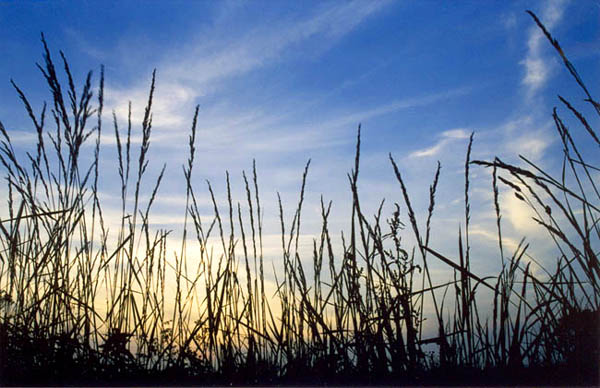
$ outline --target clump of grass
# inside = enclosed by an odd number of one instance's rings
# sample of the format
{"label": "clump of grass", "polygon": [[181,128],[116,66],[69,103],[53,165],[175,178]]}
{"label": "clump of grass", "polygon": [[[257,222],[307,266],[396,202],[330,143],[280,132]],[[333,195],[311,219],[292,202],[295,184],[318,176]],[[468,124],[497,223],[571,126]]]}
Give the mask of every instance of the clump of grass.
{"label": "clump of grass", "polygon": [[[181,245],[176,252],[167,247],[168,230],[152,230],[150,220],[166,166],[148,183],[147,168],[151,159],[152,111],[156,72],[152,76],[141,128],[141,146],[134,148],[131,103],[125,126],[112,114],[120,189],[121,213],[117,233],[108,233],[99,195],[100,160],[105,77],[101,68],[97,90],[93,88],[91,71],[78,93],[65,55],[59,53],[66,83],[61,83],[47,43],[42,35],[44,65],[38,65],[51,92],[51,108],[36,115],[24,92],[12,82],[37,133],[36,151],[21,156],[12,145],[9,133],[0,122],[0,161],[6,173],[8,217],[0,221],[0,370],[3,384],[262,384],[537,383],[598,384],[600,271],[597,254],[599,195],[593,176],[598,168],[586,162],[556,108],[553,117],[564,151],[563,168],[558,179],[523,157],[524,167],[503,162],[471,160],[472,135],[465,155],[464,226],[458,230],[458,259],[452,259],[431,248],[431,226],[441,165],[437,165],[429,192],[429,206],[424,224],[417,219],[402,173],[391,154],[390,161],[417,245],[412,251],[404,247],[400,204],[386,218],[383,200],[372,217],[364,213],[359,191],[361,133],[359,125],[354,166],[347,178],[352,195],[348,232],[342,235],[342,249],[334,248],[328,222],[332,204],[321,198],[321,231],[313,241],[312,257],[302,257],[299,246],[303,205],[310,160],[302,173],[298,203],[290,223],[279,200],[283,272],[275,272],[276,290],[272,298],[267,294],[263,234],[263,216],[256,163],[249,174],[243,173],[245,203],[233,202],[230,175],[226,172],[226,204],[218,203],[211,182],[206,182],[214,212],[209,219],[201,217],[197,187],[192,180],[199,110],[195,108],[188,142],[189,156],[183,168],[186,199]],[[475,275],[471,267],[469,177],[472,165],[490,168],[501,270],[496,276]],[[524,240],[512,253],[503,245],[499,181],[534,210],[536,222],[547,231],[560,254],[553,271],[543,268],[548,279],[541,279],[530,269],[531,258]],[[585,94],[588,102],[600,115],[600,108],[557,42],[531,13]],[[424,338],[425,300],[433,305],[437,324],[437,336]],[[598,145],[598,137],[582,113],[561,96],[560,101]],[[452,279],[433,279],[430,261],[441,261],[453,269]],[[493,295],[492,312],[484,317],[477,294],[483,288]],[[93,142],[91,159],[81,151],[88,142]],[[435,354],[425,352],[434,343]],[[194,241],[198,250],[188,249]]]}

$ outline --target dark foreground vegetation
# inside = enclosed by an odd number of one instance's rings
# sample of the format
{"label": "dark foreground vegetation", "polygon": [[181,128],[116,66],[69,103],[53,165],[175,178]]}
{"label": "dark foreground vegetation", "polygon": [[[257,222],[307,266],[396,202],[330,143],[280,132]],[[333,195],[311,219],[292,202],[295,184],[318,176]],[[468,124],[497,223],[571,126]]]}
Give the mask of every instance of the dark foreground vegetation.
{"label": "dark foreground vegetation", "polygon": [[[376,384],[595,385],[599,384],[600,266],[597,255],[600,236],[600,194],[597,187],[598,167],[587,163],[555,108],[553,117],[564,152],[562,173],[555,177],[523,158],[520,167],[499,160],[470,160],[472,137],[465,158],[464,225],[457,235],[459,254],[450,258],[430,248],[430,224],[434,211],[439,165],[430,188],[428,218],[417,221],[402,175],[391,154],[390,161],[404,201],[394,214],[367,216],[361,211],[358,188],[360,152],[360,129],[357,141],[355,165],[348,177],[353,199],[349,230],[342,238],[342,247],[333,247],[327,222],[332,203],[322,202],[322,228],[311,257],[300,257],[298,245],[307,166],[293,220],[286,224],[280,200],[283,272],[276,273],[277,287],[274,295],[266,289],[262,216],[256,168],[245,178],[246,204],[232,203],[228,175],[226,212],[222,215],[209,182],[208,193],[214,204],[213,218],[201,220],[196,190],[191,180],[196,144],[196,109],[189,139],[189,159],[184,168],[187,198],[183,236],[178,253],[166,250],[168,231],[150,229],[149,221],[164,169],[153,184],[151,197],[141,196],[148,160],[152,123],[153,78],[141,130],[141,146],[132,148],[132,122],[103,124],[103,72],[94,97],[90,72],[81,91],[77,92],[66,60],[61,52],[61,64],[68,82],[62,85],[44,39],[44,64],[39,66],[52,93],[52,104],[36,114],[22,91],[13,83],[38,134],[36,151],[22,156],[12,147],[9,132],[1,125],[0,161],[5,169],[8,217],[0,222],[0,382],[5,385],[74,385],[343,384]],[[490,278],[471,271],[469,223],[469,169],[489,170],[497,220],[498,252],[490,252],[490,258],[501,261],[501,272]],[[544,279],[530,271],[531,258],[523,241],[515,251],[503,245],[499,185],[511,191],[535,211],[535,221],[548,232],[548,241],[556,246],[557,260],[552,268],[543,268]],[[115,134],[123,213],[116,239],[109,236],[98,195],[100,135],[107,132]],[[558,44],[531,13],[564,62],[595,115],[600,109]],[[600,146],[596,132],[576,106],[559,96],[562,111],[571,116],[596,146]],[[438,334],[425,336],[423,325],[425,304],[433,305]],[[432,279],[430,262],[447,264],[454,274],[450,279]],[[418,245],[413,250],[404,247],[400,236],[412,232]],[[91,143],[94,156],[88,164],[82,155],[84,143]],[[194,239],[199,248],[191,258],[186,247]],[[209,239],[220,244],[220,251],[208,248]],[[400,209],[407,210],[404,222]]]}

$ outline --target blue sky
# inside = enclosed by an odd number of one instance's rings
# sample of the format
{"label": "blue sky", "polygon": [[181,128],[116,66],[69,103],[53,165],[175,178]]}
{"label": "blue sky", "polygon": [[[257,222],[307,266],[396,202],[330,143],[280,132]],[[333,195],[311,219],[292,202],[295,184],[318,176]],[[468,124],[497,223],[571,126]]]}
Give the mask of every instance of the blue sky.
{"label": "blue sky", "polygon": [[[256,158],[265,213],[265,224],[273,260],[277,260],[278,238],[277,190],[281,193],[290,223],[304,165],[311,158],[303,231],[307,247],[319,229],[319,197],[334,201],[331,223],[334,235],[349,226],[350,193],[346,175],[353,166],[356,129],[361,122],[363,146],[360,191],[366,212],[371,214],[385,196],[389,215],[394,202],[403,203],[387,156],[391,151],[405,176],[419,215],[427,209],[428,188],[438,159],[443,163],[432,246],[455,257],[457,232],[462,218],[463,165],[469,133],[476,132],[472,158],[484,159],[498,155],[513,162],[520,153],[555,172],[562,159],[550,116],[559,92],[586,110],[583,97],[525,10],[532,9],[552,32],[593,91],[600,78],[600,2],[596,1],[338,1],[334,2],[256,1],[113,1],[0,1],[0,49],[4,54],[0,66],[0,118],[20,150],[31,146],[33,129],[9,81],[12,77],[39,109],[49,94],[35,63],[43,61],[39,34],[43,31],[56,60],[59,48],[64,51],[80,84],[89,69],[98,74],[100,63],[106,66],[106,129],[110,128],[110,112],[114,110],[120,124],[125,124],[127,101],[133,102],[134,123],[140,123],[153,68],[158,69],[149,178],[155,177],[164,162],[168,170],[156,206],[155,226],[178,230],[184,214],[183,164],[187,157],[187,139],[195,104],[200,104],[196,164],[193,177],[197,193],[203,193],[205,214],[210,214],[205,179],[211,180],[220,199],[224,198],[226,169],[231,174],[235,200],[244,201],[242,170],[250,170]],[[489,171],[472,168],[472,230],[482,251],[496,245]],[[503,205],[506,240],[513,243],[525,235],[544,253],[543,239],[518,201],[508,195]],[[108,216],[118,214],[116,162],[112,130],[104,130],[101,192]],[[493,273],[489,263],[498,264],[495,252],[473,264],[480,273]],[[407,222],[404,206],[401,217]]]}

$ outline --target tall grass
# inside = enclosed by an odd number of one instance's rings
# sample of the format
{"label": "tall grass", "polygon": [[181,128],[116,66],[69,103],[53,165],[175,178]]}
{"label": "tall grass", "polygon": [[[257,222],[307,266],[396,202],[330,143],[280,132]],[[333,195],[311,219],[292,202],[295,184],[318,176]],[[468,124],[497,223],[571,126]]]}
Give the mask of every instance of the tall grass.
{"label": "tall grass", "polygon": [[[188,143],[189,155],[184,170],[186,200],[181,244],[175,252],[166,242],[171,231],[151,229],[152,207],[158,195],[166,165],[155,178],[148,177],[155,83],[154,72],[142,121],[140,146],[134,146],[130,103],[127,123],[119,123],[114,113],[108,130],[102,120],[104,101],[104,70],[95,89],[89,72],[80,91],[76,89],[67,60],[61,51],[59,61],[67,81],[61,84],[49,47],[42,35],[44,64],[38,66],[51,90],[52,102],[37,116],[24,92],[13,82],[37,133],[35,152],[22,155],[12,145],[9,133],[0,122],[0,161],[5,169],[8,216],[0,221],[0,361],[3,384],[66,384],[70,383],[113,384],[117,382],[277,384],[286,383],[404,383],[524,382],[598,383],[600,307],[600,269],[597,253],[600,198],[595,178],[598,168],[586,162],[556,108],[553,117],[564,152],[562,171],[557,178],[522,156],[523,165],[511,165],[497,158],[490,161],[471,160],[472,135],[466,152],[464,194],[464,227],[458,231],[459,256],[453,259],[431,248],[431,226],[440,171],[439,162],[429,192],[429,206],[424,224],[417,219],[402,172],[391,154],[390,161],[407,212],[408,228],[401,220],[400,205],[386,218],[383,201],[374,216],[364,214],[359,191],[361,134],[359,126],[354,165],[348,177],[352,198],[348,232],[342,235],[341,256],[333,245],[328,220],[332,204],[321,199],[321,231],[313,241],[312,258],[302,257],[299,242],[309,160],[302,175],[298,203],[290,222],[279,199],[283,271],[275,271],[276,292],[269,296],[263,248],[263,217],[256,166],[244,177],[245,203],[234,203],[228,172],[226,176],[227,200],[223,207],[216,199],[211,182],[206,182],[214,213],[208,220],[201,216],[197,187],[192,179],[196,151],[198,108],[194,112]],[[501,270],[496,276],[476,275],[472,269],[470,222],[470,169],[478,166],[490,169],[499,251]],[[547,278],[541,279],[530,269],[534,260],[523,241],[512,253],[503,243],[499,183],[534,210],[536,222],[545,229],[560,255],[553,269],[543,268]],[[108,230],[99,195],[100,158],[102,130],[115,133],[121,212],[117,232]],[[600,115],[600,108],[557,42],[531,13],[585,94],[587,103]],[[600,145],[597,135],[582,113],[561,96],[560,103],[577,120],[593,142]],[[424,303],[433,305],[438,334],[426,339]],[[431,265],[439,260],[455,273],[450,279],[433,279]],[[477,297],[480,290],[490,292],[494,303],[490,312]],[[415,236],[415,249],[406,249],[401,239],[406,228]],[[83,151],[93,149],[91,159]]]}

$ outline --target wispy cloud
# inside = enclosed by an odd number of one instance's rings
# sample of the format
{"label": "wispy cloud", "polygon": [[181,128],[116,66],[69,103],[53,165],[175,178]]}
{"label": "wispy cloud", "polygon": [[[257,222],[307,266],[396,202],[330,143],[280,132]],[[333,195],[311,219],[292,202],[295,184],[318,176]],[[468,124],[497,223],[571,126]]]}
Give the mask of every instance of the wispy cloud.
{"label": "wispy cloud", "polygon": [[[160,69],[159,88],[154,102],[155,126],[177,126],[189,121],[189,113],[199,97],[216,92],[222,87],[222,83],[226,80],[279,62],[298,45],[310,41],[315,41],[324,46],[330,46],[353,30],[370,16],[383,9],[390,1],[354,1],[343,3],[329,3],[316,9],[308,16],[299,20],[286,20],[271,25],[254,28],[234,38],[209,37],[197,47],[190,48],[190,42],[184,42],[170,50],[169,54],[157,60],[155,66]],[[127,116],[127,104],[129,100],[144,101],[148,91],[148,79],[139,81],[132,87],[123,88],[111,84],[107,91],[107,104],[115,109],[119,118],[124,120]],[[144,108],[141,104],[132,107],[132,116],[136,118],[142,117]]]}
{"label": "wispy cloud", "polygon": [[[354,136],[348,136],[349,130],[354,131],[359,123],[365,123],[373,119],[407,109],[429,106],[470,92],[472,88],[462,87],[441,92],[401,99],[360,110],[349,110],[330,112],[324,112],[320,115],[312,115],[298,122],[298,116],[311,109],[313,101],[309,100],[289,103],[290,107],[283,113],[263,112],[260,107],[253,107],[249,110],[237,109],[226,104],[214,106],[208,111],[202,111],[198,130],[202,133],[202,143],[198,145],[199,149],[211,151],[230,149],[232,144],[236,144],[236,154],[226,153],[221,156],[226,159],[245,158],[261,153],[286,153],[335,147],[354,141]],[[156,131],[153,135],[153,142],[163,147],[181,147],[189,129],[191,118],[189,113],[178,122],[173,118],[171,122],[180,124],[166,130]],[[460,128],[442,133],[444,142],[467,137]],[[113,134],[108,134],[102,141],[108,144],[115,144]],[[136,135],[131,138],[133,143],[141,142],[141,138]],[[154,112],[157,118],[161,112]],[[238,141],[243,138],[243,142]]]}
{"label": "wispy cloud", "polygon": [[537,162],[541,161],[546,151],[553,141],[552,130],[552,123],[546,119],[536,119],[530,115],[523,115],[510,120],[491,130],[498,135],[502,140],[494,146],[497,153],[516,156],[522,155],[532,161]]}
{"label": "wispy cloud", "polygon": [[536,215],[531,207],[522,200],[516,197],[511,190],[508,190],[502,194],[502,206],[503,212],[506,216],[514,230],[528,236],[533,236],[540,231],[539,225],[532,219]]}
{"label": "wispy cloud", "polygon": [[[525,71],[522,80],[522,84],[526,87],[528,95],[531,97],[546,83],[552,70],[552,64],[543,54],[542,45],[545,38],[540,30],[537,26],[532,26],[529,30],[527,43],[528,47],[527,53],[521,63]],[[567,0],[552,0],[546,2],[540,16],[542,22],[550,30],[558,23],[562,17]]]}
{"label": "wispy cloud", "polygon": [[[300,126],[286,129],[277,126],[278,139],[264,137],[249,143],[250,148],[275,150],[279,149],[288,151],[292,148],[318,148],[354,141],[353,137],[348,138],[347,128],[355,128],[358,124],[377,117],[403,110],[431,105],[449,98],[463,95],[469,92],[471,88],[458,88],[439,93],[434,93],[423,96],[396,100],[389,103],[369,108],[361,111],[338,113],[336,117],[323,121],[315,121],[309,124],[310,131],[305,130]],[[457,138],[459,130],[443,132],[442,136],[449,138]],[[268,137],[273,134],[265,133]]]}
{"label": "wispy cloud", "polygon": [[413,158],[417,158],[428,157],[439,155],[442,150],[449,144],[457,140],[469,138],[470,132],[465,129],[459,128],[445,131],[440,134],[439,137],[440,138],[437,143],[430,147],[412,152],[409,157]]}
{"label": "wispy cloud", "polygon": [[16,144],[33,144],[37,139],[37,135],[31,131],[15,130],[10,130],[9,133],[11,143]]}
{"label": "wispy cloud", "polygon": [[209,55],[200,51],[178,61],[176,65],[170,65],[167,72],[176,78],[202,84],[218,79],[238,75],[270,64],[279,60],[282,54],[296,44],[312,39],[319,39],[323,42],[331,43],[341,38],[353,30],[369,16],[379,11],[391,1],[355,1],[344,3],[331,3],[317,9],[305,19],[291,21],[286,21],[270,26],[259,28],[245,32],[244,36],[224,45]]}

